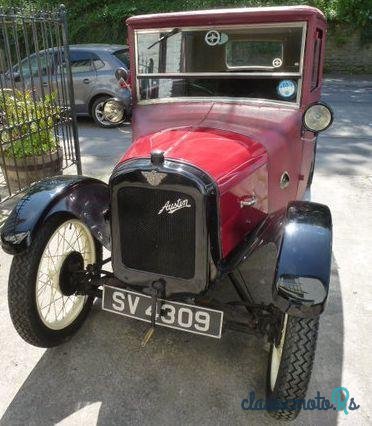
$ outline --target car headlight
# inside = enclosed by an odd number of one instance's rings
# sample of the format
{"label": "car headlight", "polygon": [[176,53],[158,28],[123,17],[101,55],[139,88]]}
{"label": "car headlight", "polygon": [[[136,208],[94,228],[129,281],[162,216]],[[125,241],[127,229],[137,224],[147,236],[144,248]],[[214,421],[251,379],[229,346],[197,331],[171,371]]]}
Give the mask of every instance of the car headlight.
{"label": "car headlight", "polygon": [[305,112],[303,118],[303,123],[305,128],[313,132],[317,133],[325,130],[332,124],[333,118],[333,113],[331,109],[327,104],[323,103],[316,103],[309,106]]}

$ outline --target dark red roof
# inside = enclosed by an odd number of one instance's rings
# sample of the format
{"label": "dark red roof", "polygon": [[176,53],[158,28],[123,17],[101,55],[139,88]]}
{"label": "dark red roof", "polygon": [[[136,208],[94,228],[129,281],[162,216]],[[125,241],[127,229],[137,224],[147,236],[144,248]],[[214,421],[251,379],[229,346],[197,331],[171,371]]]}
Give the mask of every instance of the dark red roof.
{"label": "dark red roof", "polygon": [[215,9],[196,11],[177,12],[156,14],[142,15],[132,17],[127,20],[127,24],[136,28],[174,27],[180,25],[184,26],[241,24],[302,21],[318,18],[325,21],[323,13],[318,9],[308,6],[289,6],[285,7],[267,7],[245,8]]}

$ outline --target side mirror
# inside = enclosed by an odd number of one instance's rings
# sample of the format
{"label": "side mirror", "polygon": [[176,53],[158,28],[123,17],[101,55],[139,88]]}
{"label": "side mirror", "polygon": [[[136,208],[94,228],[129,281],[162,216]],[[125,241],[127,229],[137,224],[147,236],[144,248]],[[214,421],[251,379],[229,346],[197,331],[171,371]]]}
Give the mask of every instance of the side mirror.
{"label": "side mirror", "polygon": [[333,112],[331,108],[326,104],[321,102],[316,103],[312,104],[305,110],[303,117],[303,124],[306,129],[311,131],[315,133],[318,133],[323,131],[330,127],[333,121]]}
{"label": "side mirror", "polygon": [[115,76],[118,81],[123,80],[126,82],[127,82],[129,78],[129,74],[127,70],[125,68],[121,67],[119,68],[117,68],[115,72]]}
{"label": "side mirror", "polygon": [[104,118],[108,121],[113,124],[119,124],[124,122],[126,117],[125,116],[125,108],[123,103],[120,99],[116,98],[111,98],[104,103],[103,108],[103,112]]}

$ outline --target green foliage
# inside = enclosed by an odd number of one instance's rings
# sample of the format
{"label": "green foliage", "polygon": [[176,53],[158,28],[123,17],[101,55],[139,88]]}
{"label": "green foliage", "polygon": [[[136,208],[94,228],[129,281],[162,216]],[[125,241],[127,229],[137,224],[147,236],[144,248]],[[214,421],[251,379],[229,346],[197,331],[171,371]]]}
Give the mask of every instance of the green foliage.
{"label": "green foliage", "polygon": [[20,159],[25,157],[42,155],[56,150],[58,146],[58,142],[53,129],[55,121],[59,119],[60,112],[60,108],[55,105],[55,94],[45,96],[43,100],[35,100],[31,91],[22,92],[18,91],[14,92],[11,90],[4,89],[4,98],[0,103],[0,110],[2,113],[1,123],[10,129],[5,131],[5,156]]}
{"label": "green foliage", "polygon": [[[112,0],[104,2],[97,0],[65,0],[68,15],[70,41],[74,43],[91,42],[126,43],[126,36],[125,19],[133,15],[188,10],[196,10],[216,8],[268,6],[279,5],[307,5],[314,6],[323,11],[329,20],[345,22],[349,22],[357,26],[365,26],[372,22],[372,0],[181,0]],[[46,5],[57,7],[62,0],[49,0]],[[39,7],[43,4],[43,0],[28,0],[28,3],[32,3]],[[0,0],[0,4],[5,3],[15,5],[14,0]],[[24,2],[16,0],[20,4],[26,4]]]}
{"label": "green foliage", "polygon": [[372,0],[338,0],[336,6],[336,15],[339,20],[353,24],[361,27],[372,26]]}

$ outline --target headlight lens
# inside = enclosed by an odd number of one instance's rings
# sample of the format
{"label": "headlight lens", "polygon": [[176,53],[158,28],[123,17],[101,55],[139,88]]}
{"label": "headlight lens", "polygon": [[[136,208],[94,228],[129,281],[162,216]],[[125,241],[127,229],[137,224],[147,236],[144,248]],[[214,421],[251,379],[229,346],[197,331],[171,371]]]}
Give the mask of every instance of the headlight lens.
{"label": "headlight lens", "polygon": [[316,132],[320,132],[326,130],[332,123],[333,119],[333,115],[332,111],[328,105],[322,103],[318,103],[310,106],[308,108],[305,112],[303,121],[305,128],[311,131]]}
{"label": "headlight lens", "polygon": [[117,124],[123,121],[124,121],[125,115],[125,111],[123,103],[119,100],[115,99],[109,99],[104,105],[103,111],[106,119],[107,120],[114,124]]}

